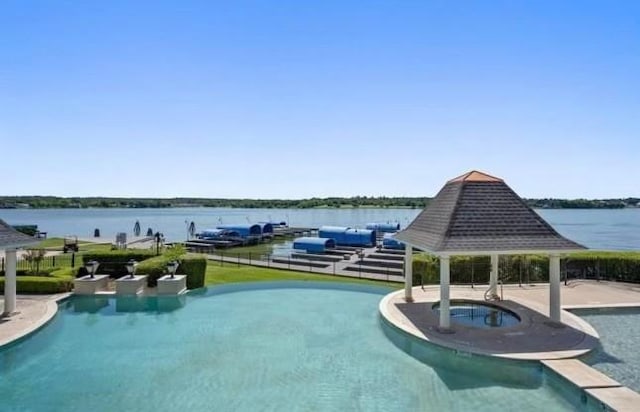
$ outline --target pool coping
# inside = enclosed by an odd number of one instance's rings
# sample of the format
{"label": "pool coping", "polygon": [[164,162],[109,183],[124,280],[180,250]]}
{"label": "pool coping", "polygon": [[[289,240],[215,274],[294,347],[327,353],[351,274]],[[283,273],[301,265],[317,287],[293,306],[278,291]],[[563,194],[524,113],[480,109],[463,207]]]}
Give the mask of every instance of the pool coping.
{"label": "pool coping", "polygon": [[[484,356],[515,360],[534,361],[573,358],[581,356],[595,349],[599,336],[596,330],[587,322],[571,312],[563,311],[563,321],[584,334],[584,339],[591,339],[595,342],[586,348],[533,352],[514,352],[496,353],[489,350],[476,348],[453,341],[450,334],[443,333],[438,335],[434,333],[426,334],[415,326],[404,315],[400,314],[407,322],[397,316],[393,311],[396,302],[403,301],[404,289],[386,294],[379,304],[379,312],[391,325],[415,337],[420,340],[454,350]],[[524,299],[516,299],[515,303],[532,311],[540,313],[540,305]],[[520,317],[522,315],[513,307],[507,306],[503,308],[502,305],[492,302],[491,304],[515,313]],[[458,296],[452,299],[457,300]],[[416,291],[421,288],[416,287]]]}
{"label": "pool coping", "polygon": [[26,319],[22,322],[26,324],[20,327],[16,332],[9,336],[0,340],[0,350],[22,341],[46,326],[56,315],[58,313],[59,303],[69,298],[73,294],[70,292],[52,295],[47,299],[43,299],[43,303],[45,306],[45,313],[37,319]]}
{"label": "pool coping", "polygon": [[[538,362],[546,370],[557,375],[570,384],[583,391],[585,395],[600,403],[603,409],[617,411],[635,411],[640,403],[640,394],[621,384],[612,378],[576,358],[589,352],[594,349],[584,350],[564,351],[558,357],[544,358],[523,357],[517,356],[513,357],[484,351],[470,350],[471,348],[440,338],[424,335],[419,329],[409,327],[393,317],[389,311],[393,298],[404,295],[404,290],[392,292],[384,296],[379,305],[379,312],[383,319],[391,326],[420,341],[439,346],[458,352],[464,352],[474,355],[502,359],[506,361],[521,361],[526,360]],[[616,304],[564,305],[562,309],[563,322],[570,319],[573,327],[578,326],[586,335],[590,335],[599,341],[599,334],[588,322],[569,311],[576,309],[597,309],[636,308],[640,306],[636,304],[623,303]],[[540,311],[542,305],[520,298],[516,302],[535,311]]]}

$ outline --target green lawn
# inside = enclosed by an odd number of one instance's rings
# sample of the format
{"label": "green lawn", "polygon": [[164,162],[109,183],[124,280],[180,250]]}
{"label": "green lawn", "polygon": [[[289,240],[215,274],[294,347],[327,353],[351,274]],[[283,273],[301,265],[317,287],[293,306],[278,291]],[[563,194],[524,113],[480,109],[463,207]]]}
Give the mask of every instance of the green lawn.
{"label": "green lawn", "polygon": [[246,282],[267,281],[292,280],[320,281],[331,282],[350,283],[374,285],[398,289],[402,287],[401,283],[379,281],[320,274],[313,274],[302,272],[257,267],[242,265],[238,266],[226,264],[222,267],[218,262],[208,261],[205,280],[205,285],[211,286],[220,284]]}
{"label": "green lawn", "polygon": [[[64,242],[64,238],[58,238],[54,237],[43,240],[30,248],[36,249],[40,248],[50,250],[61,250],[63,246]],[[80,252],[86,251],[109,250],[111,249],[111,244],[105,243],[101,243],[87,242],[79,241],[78,243]]]}

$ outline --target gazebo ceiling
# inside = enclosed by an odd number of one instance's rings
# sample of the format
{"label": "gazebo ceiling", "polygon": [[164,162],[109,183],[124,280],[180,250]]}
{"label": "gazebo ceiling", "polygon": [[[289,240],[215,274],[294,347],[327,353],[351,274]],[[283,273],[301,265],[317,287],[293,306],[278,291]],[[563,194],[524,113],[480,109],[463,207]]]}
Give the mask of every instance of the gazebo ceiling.
{"label": "gazebo ceiling", "polygon": [[31,237],[19,232],[14,229],[4,221],[0,219],[0,250],[25,246],[37,243],[39,241]]}
{"label": "gazebo ceiling", "polygon": [[396,239],[416,248],[438,254],[518,253],[557,252],[579,250],[585,247],[560,235],[539,215],[533,210],[501,179],[476,171],[472,171],[447,182],[436,196],[408,227],[394,235]]}

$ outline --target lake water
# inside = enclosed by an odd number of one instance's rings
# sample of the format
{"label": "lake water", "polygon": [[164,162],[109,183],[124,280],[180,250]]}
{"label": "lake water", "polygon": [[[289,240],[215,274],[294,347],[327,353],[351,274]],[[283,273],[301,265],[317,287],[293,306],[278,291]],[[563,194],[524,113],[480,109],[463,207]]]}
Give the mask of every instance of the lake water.
{"label": "lake water", "polygon": [[[208,228],[213,228],[220,223],[228,224],[267,221],[286,221],[290,226],[318,227],[324,225],[335,225],[361,227],[371,222],[398,222],[404,228],[418,215],[420,209],[376,209],[368,208],[346,209],[243,209],[221,208],[123,209],[0,209],[0,218],[11,224],[37,224],[40,230],[48,232],[48,236],[76,235],[83,238],[92,238],[94,229],[98,228],[105,239],[114,240],[116,232],[126,232],[131,236],[135,222],[139,221],[144,234],[148,228],[164,233],[167,240],[176,241],[186,239],[188,222],[195,222],[197,231]],[[556,210],[545,209],[537,211],[560,233],[590,248],[624,250],[640,249],[640,209],[588,209]]]}

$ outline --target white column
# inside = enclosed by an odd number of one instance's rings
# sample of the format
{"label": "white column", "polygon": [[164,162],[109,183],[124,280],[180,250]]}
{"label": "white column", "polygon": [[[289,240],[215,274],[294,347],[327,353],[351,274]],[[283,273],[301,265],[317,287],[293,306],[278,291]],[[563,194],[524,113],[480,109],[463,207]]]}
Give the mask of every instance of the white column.
{"label": "white column", "polygon": [[448,256],[441,256],[440,259],[440,329],[448,329],[450,326],[450,292],[449,288],[450,278],[450,260]]}
{"label": "white column", "polygon": [[405,245],[404,269],[405,277],[405,301],[409,302],[413,302],[412,293],[413,273],[412,269],[413,253],[413,249],[410,245]]}
{"label": "white column", "polygon": [[550,318],[555,321],[560,322],[561,320],[561,307],[560,284],[560,257],[557,253],[550,255],[550,262],[549,273],[550,277],[549,308]]}
{"label": "white column", "polygon": [[15,311],[16,305],[16,274],[17,258],[16,249],[9,249],[5,251],[5,262],[4,295],[4,315],[9,315]]}
{"label": "white column", "polygon": [[491,255],[491,260],[490,283],[490,296],[497,296],[498,275],[499,265],[499,256],[496,254]]}

